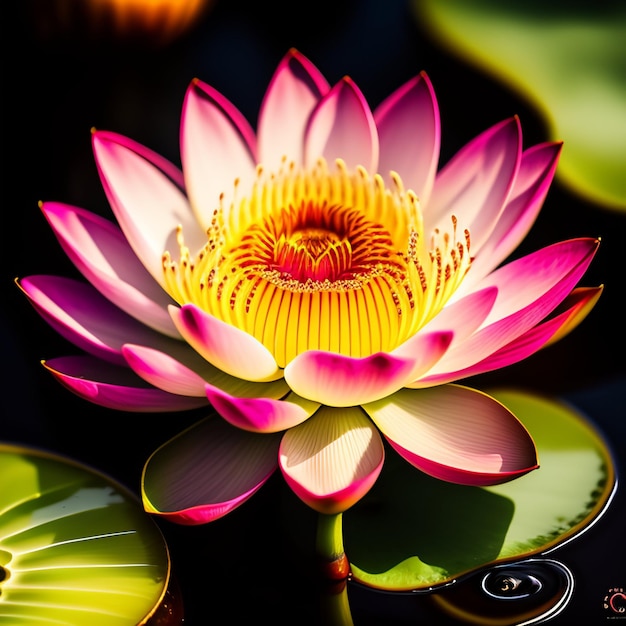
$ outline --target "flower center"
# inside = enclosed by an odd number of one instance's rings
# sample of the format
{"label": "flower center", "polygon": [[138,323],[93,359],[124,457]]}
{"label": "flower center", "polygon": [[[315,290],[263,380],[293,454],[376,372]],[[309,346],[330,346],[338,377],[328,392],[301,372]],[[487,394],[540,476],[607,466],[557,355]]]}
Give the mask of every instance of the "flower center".
{"label": "flower center", "polygon": [[276,267],[277,271],[290,275],[297,281],[304,282],[308,280],[317,281],[335,281],[339,278],[349,269],[351,261],[351,249],[350,242],[334,233],[323,229],[313,228],[309,228],[295,232],[290,236],[282,235],[276,243],[275,249]]}
{"label": "flower center", "polygon": [[185,245],[181,228],[178,233],[180,261],[173,261],[169,252],[164,253],[163,264],[168,292],[180,303],[193,303],[221,320],[241,328],[261,341],[273,354],[281,367],[305,350],[320,349],[357,357],[394,349],[439,312],[469,269],[469,232],[458,242],[454,217],[450,233],[434,232],[426,243],[418,199],[411,190],[405,191],[399,177],[394,175],[392,187],[386,187],[381,175],[370,176],[362,167],[350,174],[340,159],[332,172],[322,159],[315,168],[305,172],[290,166],[268,176],[259,166],[256,181],[250,193],[233,205],[217,209],[207,233],[207,245],[193,258]]}

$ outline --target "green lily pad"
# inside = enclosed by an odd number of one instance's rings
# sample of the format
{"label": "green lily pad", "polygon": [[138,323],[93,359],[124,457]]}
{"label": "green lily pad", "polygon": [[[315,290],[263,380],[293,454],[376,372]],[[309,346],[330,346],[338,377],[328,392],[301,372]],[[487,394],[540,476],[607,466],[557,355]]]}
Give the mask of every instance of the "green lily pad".
{"label": "green lily pad", "polygon": [[125,626],[143,624],[159,613],[161,603],[166,596],[170,575],[169,554],[161,532],[133,494],[109,478],[73,461],[41,451],[0,443],[0,623],[29,626],[59,625],[68,626]]}
{"label": "green lily pad", "polygon": [[615,474],[612,459],[604,442],[582,415],[563,403],[513,390],[502,390],[489,392],[514,412],[530,432],[537,445],[540,468],[520,478],[505,484],[486,488],[462,486],[436,480],[416,470],[396,454],[388,454],[381,474],[373,489],[358,503],[343,515],[344,546],[351,563],[353,579],[368,586],[391,591],[409,591],[444,584],[487,565],[517,560],[541,553],[576,535],[603,511],[615,484]]}
{"label": "green lily pad", "polygon": [[626,51],[624,44],[626,33],[626,5],[622,2],[584,3],[549,3],[530,0],[507,2],[495,0],[413,0],[416,16],[422,28],[459,57],[487,71],[518,91],[540,110],[546,119],[552,139],[565,141],[556,176],[572,190],[589,200],[613,209],[626,210]]}

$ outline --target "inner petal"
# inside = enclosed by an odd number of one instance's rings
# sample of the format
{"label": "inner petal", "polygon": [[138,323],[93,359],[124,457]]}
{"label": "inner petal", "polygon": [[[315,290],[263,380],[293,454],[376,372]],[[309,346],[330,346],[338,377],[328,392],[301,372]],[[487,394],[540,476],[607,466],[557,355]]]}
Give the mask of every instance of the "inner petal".
{"label": "inner petal", "polygon": [[362,168],[350,173],[339,159],[331,172],[322,159],[313,170],[301,170],[285,162],[280,172],[267,174],[259,166],[255,184],[248,194],[234,201],[227,211],[217,210],[207,233],[207,243],[194,258],[185,245],[181,229],[178,239],[181,254],[177,262],[165,251],[163,264],[168,292],[180,303],[194,303],[212,315],[253,335],[271,351],[281,368],[305,350],[326,350],[357,358],[396,348],[441,310],[466,273],[470,263],[468,232],[459,241],[455,218],[449,232],[434,232],[426,241],[418,198],[411,190],[405,190],[398,175],[392,175],[393,185],[387,188],[380,174],[371,175]]}

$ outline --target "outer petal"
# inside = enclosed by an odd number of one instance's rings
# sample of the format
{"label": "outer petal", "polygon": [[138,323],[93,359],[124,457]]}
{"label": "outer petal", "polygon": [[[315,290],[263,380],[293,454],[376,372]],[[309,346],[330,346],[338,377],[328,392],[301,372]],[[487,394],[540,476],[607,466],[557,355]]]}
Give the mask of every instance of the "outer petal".
{"label": "outer petal", "polygon": [[146,345],[174,346],[178,342],[159,333],[145,326],[116,307],[89,284],[58,276],[36,275],[21,279],[18,284],[40,315],[60,334],[81,348],[98,357],[120,365],[126,365],[121,352],[122,345],[131,339]]}
{"label": "outer petal", "polygon": [[194,305],[183,305],[180,309],[170,306],[170,313],[179,331],[189,344],[211,363],[231,375],[250,381],[262,381],[275,380],[282,377],[282,372],[278,367],[272,354],[257,340],[249,334],[206,313]]}
{"label": "outer petal", "polygon": [[440,333],[418,334],[390,354],[378,353],[362,358],[355,358],[329,352],[313,350],[300,354],[287,365],[284,372],[285,379],[291,388],[300,395],[328,406],[343,407],[353,406],[376,400],[396,391],[404,386],[428,369],[440,358],[450,343],[452,335],[449,331]]}
{"label": "outer petal", "polygon": [[480,486],[503,483],[518,477],[538,467],[535,447],[531,437],[524,427],[508,409],[491,397],[475,390],[453,385],[416,391],[404,389],[391,397],[363,407],[383,433],[395,450],[417,468],[436,478],[455,483]]}
{"label": "outer petal", "polygon": [[472,263],[470,271],[455,295],[457,297],[468,290],[474,284],[496,267],[518,246],[533,225],[544,201],[555,173],[562,146],[562,143],[545,143],[534,146],[523,153],[520,167],[511,196],[490,237],[483,245]]}
{"label": "outer petal", "polygon": [[192,82],[187,91],[183,107],[180,142],[181,146],[181,155],[187,191],[198,221],[205,231],[209,226],[215,210],[222,206],[228,213],[234,198],[236,178],[240,187],[247,191],[255,177],[256,138],[249,123],[233,104],[212,87],[196,79]]}
{"label": "outer petal", "polygon": [[411,189],[418,195],[422,207],[427,205],[435,178],[440,154],[440,121],[438,105],[432,85],[426,73],[422,72],[419,76],[406,83],[378,106],[374,113],[380,141],[380,157],[378,170],[391,185],[390,171],[398,172],[403,181],[405,188]]}
{"label": "outer petal", "polygon": [[316,67],[305,57],[293,48],[282,59],[269,85],[260,109],[258,128],[258,159],[265,169],[275,171],[279,168],[284,157],[301,167],[303,159],[304,133],[312,109],[329,90],[329,86],[326,80]]}
{"label": "outer petal", "polygon": [[384,448],[381,438],[373,425],[358,408],[337,408],[321,407],[313,418],[286,432],[281,443],[279,456],[281,469],[286,481],[299,498],[316,511],[326,514],[335,514],[345,511],[366,494],[375,482],[382,468],[384,459]]}
{"label": "outer petal", "polygon": [[445,383],[505,367],[529,357],[540,349],[558,340],[575,328],[589,313],[601,295],[602,287],[575,290],[562,304],[563,312],[541,323],[498,350],[483,360],[463,370],[424,377],[414,385],[408,386],[421,387]]}
{"label": "outer petal", "polygon": [[68,356],[48,360],[42,363],[50,373],[65,387],[80,397],[92,403],[113,409],[132,412],[170,412],[194,409],[209,404],[205,398],[193,397],[171,394],[151,386],[127,368],[118,367],[88,356]]}
{"label": "outer petal", "polygon": [[193,253],[201,248],[206,242],[206,232],[197,224],[185,195],[181,191],[177,180],[173,180],[171,170],[174,166],[164,169],[164,160],[136,142],[115,133],[99,131],[92,134],[93,148],[102,184],[118,222],[135,253],[160,285],[165,286],[162,265],[163,251],[179,251],[176,235],[178,226],[182,226],[186,244]]}
{"label": "outer petal", "polygon": [[332,166],[337,158],[343,160],[350,171],[360,165],[371,173],[377,171],[379,148],[377,129],[370,109],[363,95],[351,79],[346,77],[336,84],[320,102],[311,115],[305,137],[305,166],[314,165],[321,156]]}
{"label": "outer petal", "polygon": [[319,408],[319,404],[300,398],[292,393],[280,400],[265,397],[249,398],[236,397],[224,392],[212,385],[206,385],[206,395],[213,406],[223,418],[235,426],[248,431],[262,433],[277,432],[291,428],[305,421]]}
{"label": "outer petal", "polygon": [[131,316],[160,332],[176,337],[180,336],[173,323],[167,309],[172,300],[148,272],[131,249],[120,229],[113,223],[97,215],[79,208],[55,202],[48,202],[41,205],[42,210],[67,255],[86,278],[108,299]]}
{"label": "outer petal", "polygon": [[142,477],[142,498],[147,512],[159,515],[171,521],[189,525],[206,523],[222,517],[248,500],[270,477],[277,467],[277,456],[281,434],[258,435],[235,428],[217,416],[211,416],[188,429],[162,446],[154,452],[145,465]]}
{"label": "outer petal", "polygon": [[264,383],[246,381],[229,375],[209,363],[188,345],[181,343],[178,350],[165,353],[159,350],[144,346],[125,344],[122,349],[123,354],[131,368],[146,381],[163,390],[183,395],[206,396],[205,386],[207,382],[221,390],[240,397],[268,397],[276,399],[283,397],[290,391],[284,379]]}
{"label": "outer petal", "polygon": [[444,232],[450,230],[451,218],[455,214],[460,225],[469,228],[471,235],[471,254],[477,254],[484,242],[488,240],[512,188],[520,164],[521,152],[521,129],[518,118],[514,117],[498,124],[485,131],[461,149],[439,173],[436,179],[432,195],[424,212],[424,226],[427,233],[438,226]]}
{"label": "outer petal", "polygon": [[482,360],[525,333],[549,315],[568,295],[587,269],[598,247],[598,241],[591,239],[576,239],[552,245],[514,261],[490,274],[479,286],[498,286],[498,298],[489,315],[480,329],[465,341],[455,345],[435,364],[428,376],[428,380],[441,380],[440,374],[462,371]]}

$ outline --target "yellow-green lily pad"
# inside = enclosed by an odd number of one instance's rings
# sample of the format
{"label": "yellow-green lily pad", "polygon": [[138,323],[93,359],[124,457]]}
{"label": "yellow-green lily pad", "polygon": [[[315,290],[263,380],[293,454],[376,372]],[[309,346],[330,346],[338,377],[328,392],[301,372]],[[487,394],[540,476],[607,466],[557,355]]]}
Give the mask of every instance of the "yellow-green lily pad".
{"label": "yellow-green lily pad", "polygon": [[162,615],[160,607],[166,595],[170,578],[170,562],[167,547],[159,529],[151,518],[145,514],[137,497],[108,477],[71,460],[42,451],[0,443],[0,622],[17,626],[125,626],[151,623],[153,617]]}
{"label": "yellow-green lily pad", "polygon": [[626,5],[622,2],[584,3],[552,3],[523,1],[503,2],[496,0],[413,0],[416,18],[421,26],[433,39],[465,61],[485,70],[515,89],[539,109],[546,119],[552,139],[564,141],[564,148],[556,176],[573,191],[591,201],[612,209],[626,210],[626,32]]}
{"label": "yellow-green lily pad", "polygon": [[358,503],[343,515],[344,541],[354,580],[374,588],[392,591],[418,590],[449,583],[461,576],[489,565],[520,560],[544,552],[573,537],[600,515],[606,506],[615,485],[614,466],[607,446],[585,417],[565,403],[513,390],[501,390],[489,392],[514,412],[530,432],[537,446],[540,468],[518,479],[502,485],[482,488],[457,485],[434,479],[416,470],[396,454],[388,454],[381,475],[372,490]]}

